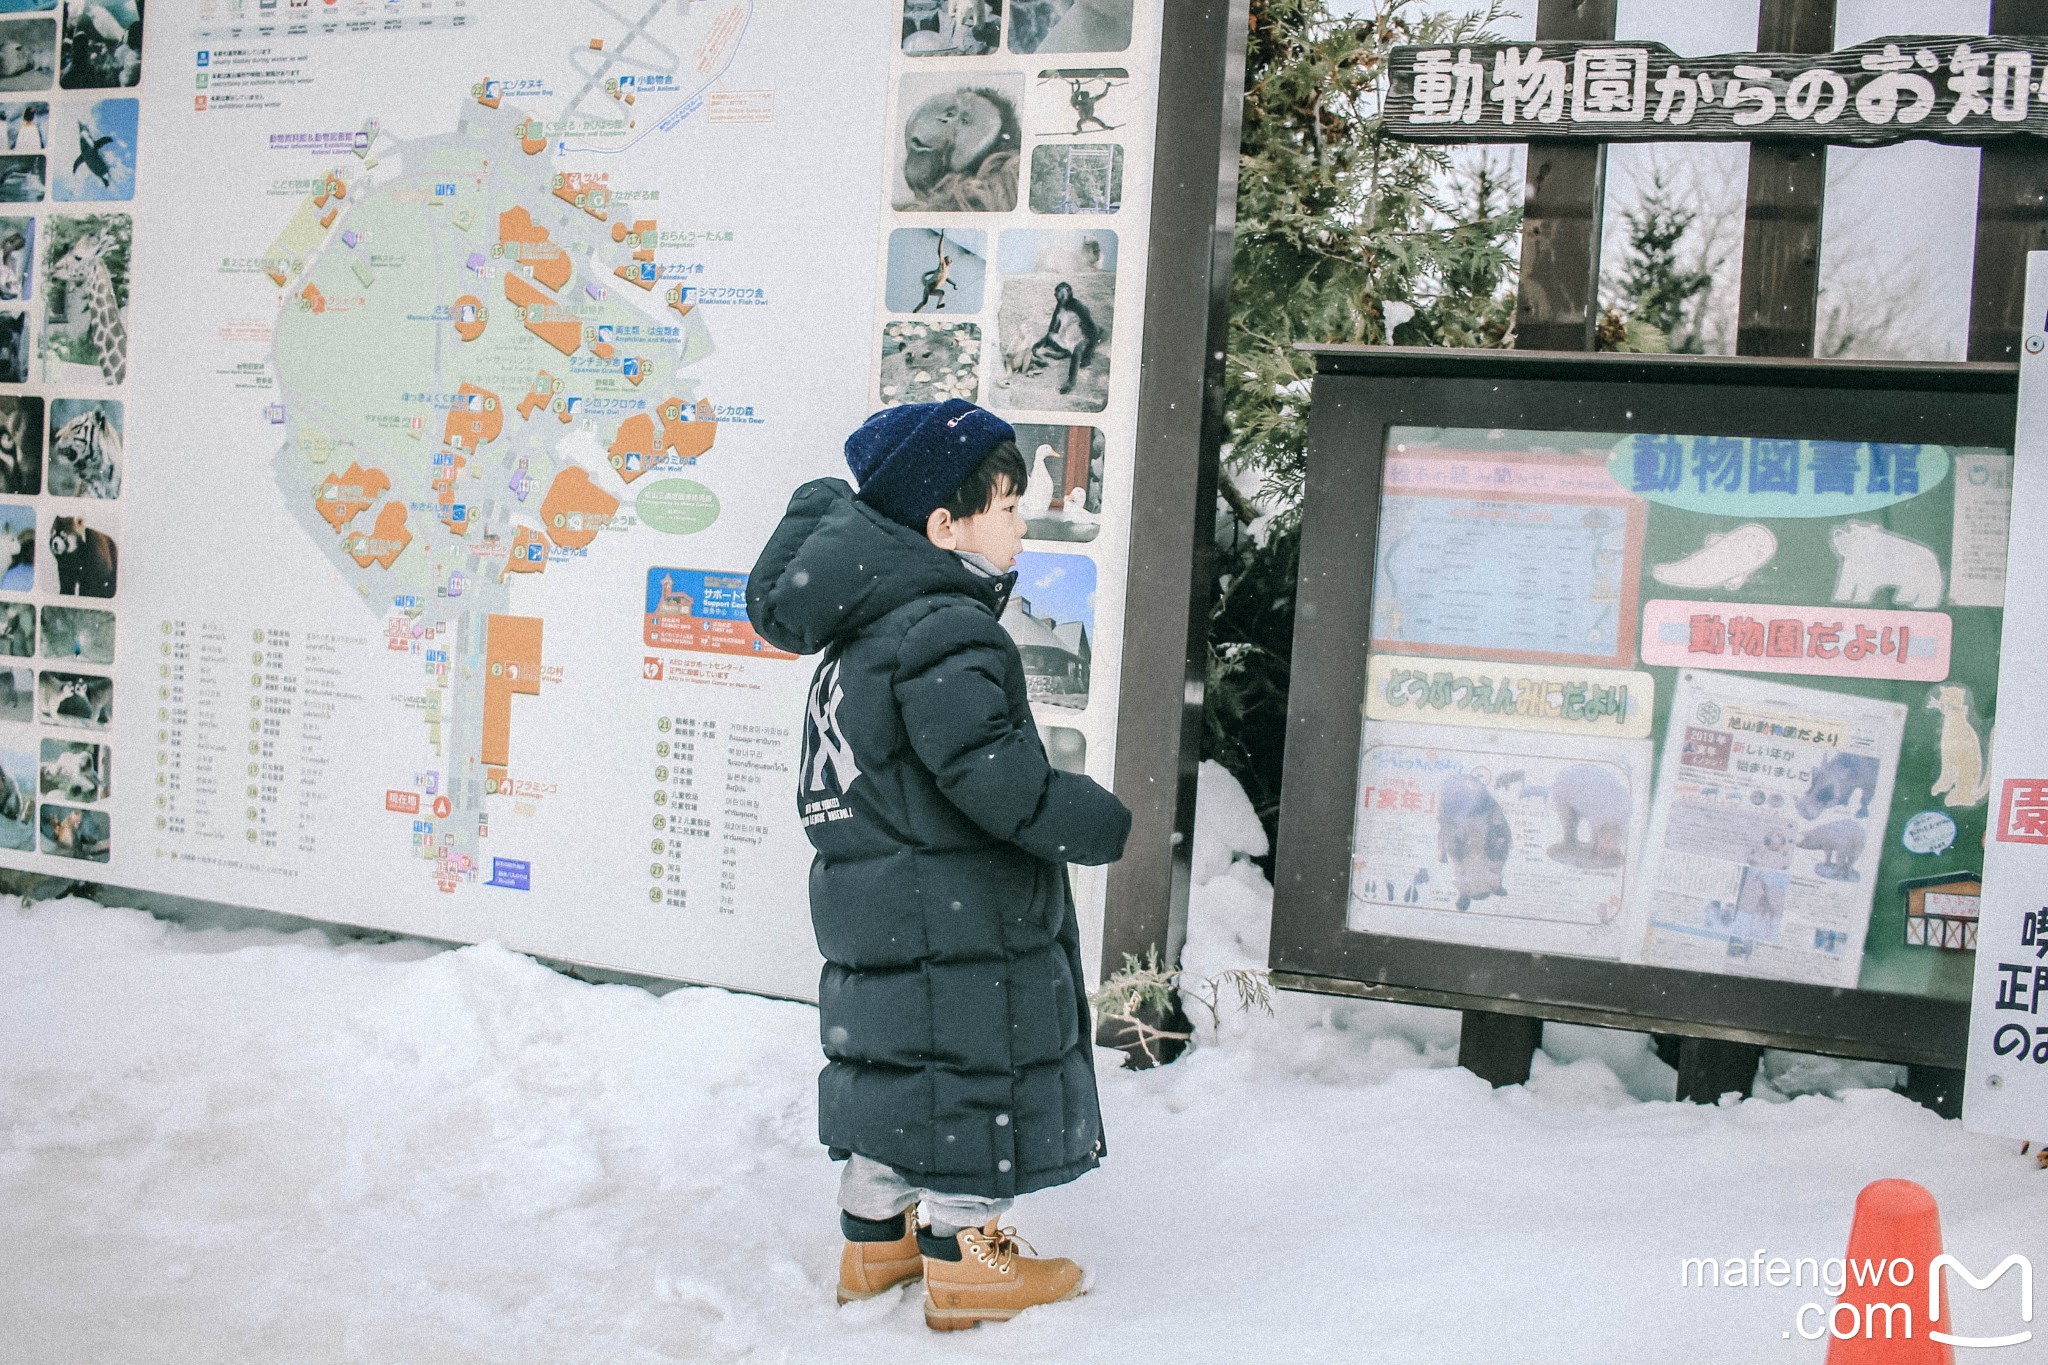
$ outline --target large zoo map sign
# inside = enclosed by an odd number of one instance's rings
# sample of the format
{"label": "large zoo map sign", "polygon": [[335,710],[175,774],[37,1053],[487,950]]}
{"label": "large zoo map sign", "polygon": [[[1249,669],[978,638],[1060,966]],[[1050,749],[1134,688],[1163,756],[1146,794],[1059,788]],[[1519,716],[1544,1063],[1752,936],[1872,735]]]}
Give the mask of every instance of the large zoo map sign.
{"label": "large zoo map sign", "polygon": [[0,594],[0,864],[465,941],[489,939],[577,961],[803,996],[816,987],[793,783],[810,667],[755,637],[743,612],[746,572],[796,484],[843,471],[839,442],[874,407],[959,395],[1014,421],[1033,471],[1021,584],[1004,622],[1019,644],[1053,761],[1106,778],[1111,766],[1160,8],[1157,0],[664,0],[626,14],[581,0],[211,0],[143,16],[135,0],[0,17],[27,57],[0,85],[9,142],[0,169],[0,515],[18,548]]}

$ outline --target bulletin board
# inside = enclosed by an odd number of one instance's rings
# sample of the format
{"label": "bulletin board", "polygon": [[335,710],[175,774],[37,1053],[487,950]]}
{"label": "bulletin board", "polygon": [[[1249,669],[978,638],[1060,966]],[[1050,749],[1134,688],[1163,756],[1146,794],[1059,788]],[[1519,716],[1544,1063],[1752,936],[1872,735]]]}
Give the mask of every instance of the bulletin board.
{"label": "bulletin board", "polygon": [[1281,983],[1942,1065],[1961,1061],[1976,944],[2012,508],[2013,368],[1347,348],[1318,354],[1271,957]]}

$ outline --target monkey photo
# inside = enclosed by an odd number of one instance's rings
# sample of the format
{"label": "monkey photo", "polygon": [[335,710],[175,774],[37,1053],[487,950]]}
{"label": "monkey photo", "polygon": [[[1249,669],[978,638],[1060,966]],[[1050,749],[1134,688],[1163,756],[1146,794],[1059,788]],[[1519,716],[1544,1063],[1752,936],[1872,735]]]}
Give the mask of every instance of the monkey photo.
{"label": "monkey photo", "polygon": [[996,52],[1000,41],[1003,0],[904,0],[900,49],[910,56],[979,56]]}
{"label": "monkey photo", "polygon": [[1027,121],[1034,138],[1077,138],[1087,134],[1112,132],[1124,125],[1123,102],[1115,94],[1129,84],[1128,73],[1124,68],[1050,68],[1040,70],[1034,78]]}
{"label": "monkey photo", "polygon": [[1004,277],[998,324],[1000,368],[994,385],[996,400],[1002,405],[1029,409],[1099,411],[1106,405],[1110,366],[1108,347],[1114,307],[1116,234],[1104,231],[1020,230],[1003,234],[998,263]]}
{"label": "monkey photo", "polygon": [[102,676],[46,671],[40,674],[38,681],[38,717],[43,723],[93,730],[107,730],[111,720],[112,680]]}
{"label": "monkey photo", "polygon": [[80,516],[52,517],[48,538],[49,551],[57,569],[60,594],[108,598],[116,592],[117,548],[113,539],[101,531],[87,526]]}
{"label": "monkey photo", "polygon": [[884,302],[893,313],[923,313],[944,310],[972,315],[982,311],[987,271],[987,233],[980,230],[944,228],[898,228],[889,233]]}
{"label": "monkey photo", "polygon": [[1014,74],[992,74],[971,84],[950,76],[906,76],[899,87],[903,145],[892,202],[900,210],[935,212],[1007,212],[1017,207],[1022,141],[1018,110],[1022,95],[1022,77]]}
{"label": "monkey photo", "polygon": [[0,395],[0,494],[31,495],[42,492],[43,476],[43,423],[44,399],[29,395]]}

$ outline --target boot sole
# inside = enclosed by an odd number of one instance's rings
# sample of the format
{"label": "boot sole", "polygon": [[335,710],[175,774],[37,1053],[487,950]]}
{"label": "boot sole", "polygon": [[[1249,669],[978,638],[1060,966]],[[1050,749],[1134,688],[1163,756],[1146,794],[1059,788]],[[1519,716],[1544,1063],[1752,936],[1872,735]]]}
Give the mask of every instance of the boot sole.
{"label": "boot sole", "polygon": [[[1023,1308],[940,1308],[932,1304],[928,1297],[924,1311],[925,1321],[928,1328],[935,1331],[954,1331],[970,1329],[984,1321],[1008,1321],[1027,1310]],[[1045,1301],[1049,1303],[1065,1302],[1081,1296],[1086,1292],[1085,1280],[1057,1299]],[[1035,1304],[1030,1307],[1044,1306]]]}
{"label": "boot sole", "polygon": [[922,1282],[922,1275],[918,1274],[905,1277],[878,1290],[862,1292],[840,1288],[837,1293],[838,1305],[843,1306],[855,1302],[867,1301],[892,1292],[907,1284]]}

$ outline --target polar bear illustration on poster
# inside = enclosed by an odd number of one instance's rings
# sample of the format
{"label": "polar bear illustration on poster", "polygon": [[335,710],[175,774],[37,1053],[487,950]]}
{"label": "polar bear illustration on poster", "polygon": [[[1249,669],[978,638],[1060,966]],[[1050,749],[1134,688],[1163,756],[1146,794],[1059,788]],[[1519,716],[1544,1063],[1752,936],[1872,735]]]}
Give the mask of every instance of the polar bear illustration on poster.
{"label": "polar bear illustration on poster", "polygon": [[1934,551],[1923,544],[1892,533],[1874,523],[1849,520],[1830,530],[1830,544],[1842,563],[1831,601],[1854,605],[1870,605],[1880,591],[1890,588],[1896,608],[1935,609],[1941,604],[1944,580],[1940,562]]}

